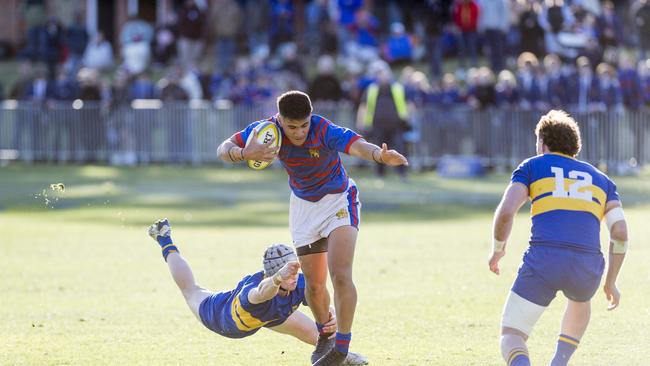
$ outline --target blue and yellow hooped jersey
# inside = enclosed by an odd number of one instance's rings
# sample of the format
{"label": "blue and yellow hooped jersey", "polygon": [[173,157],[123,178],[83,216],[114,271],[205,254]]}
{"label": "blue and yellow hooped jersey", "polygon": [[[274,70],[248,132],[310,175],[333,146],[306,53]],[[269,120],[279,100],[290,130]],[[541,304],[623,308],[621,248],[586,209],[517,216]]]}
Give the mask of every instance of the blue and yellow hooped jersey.
{"label": "blue and yellow hooped jersey", "polygon": [[522,183],[528,187],[531,201],[531,213],[532,223],[530,244],[564,246],[594,252],[600,252],[600,224],[605,212],[605,206],[608,201],[619,200],[615,184],[603,173],[589,164],[559,153],[550,153],[530,158],[521,163],[512,175],[511,182]]}
{"label": "blue and yellow hooped jersey", "polygon": [[247,276],[242,279],[234,290],[226,292],[216,293],[207,298],[200,306],[200,317],[204,325],[209,329],[224,336],[232,338],[242,338],[253,334],[263,327],[271,327],[282,324],[301,304],[306,304],[305,297],[305,282],[303,274],[299,274],[297,287],[286,296],[276,296],[272,299],[260,304],[251,304],[248,300],[248,294],[253,288],[257,288],[259,284],[264,278],[264,274],[260,271],[252,275]]}

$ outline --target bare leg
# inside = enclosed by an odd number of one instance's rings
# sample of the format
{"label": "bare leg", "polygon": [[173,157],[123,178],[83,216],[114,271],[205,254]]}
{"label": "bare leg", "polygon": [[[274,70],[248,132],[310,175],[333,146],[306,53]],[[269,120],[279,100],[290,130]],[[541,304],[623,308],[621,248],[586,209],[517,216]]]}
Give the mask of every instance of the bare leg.
{"label": "bare leg", "polygon": [[566,366],[579,344],[580,339],[584,334],[587,328],[590,318],[590,302],[579,302],[568,300],[567,306],[561,324],[561,332],[558,338],[556,352],[550,364],[552,366]]}
{"label": "bare leg", "polygon": [[343,226],[334,230],[329,237],[329,247],[328,256],[330,273],[334,289],[334,299],[339,333],[350,333],[352,326],[357,300],[357,292],[352,277],[352,271],[355,247],[358,230],[351,226]]}
{"label": "bare leg", "polygon": [[212,293],[196,284],[191,268],[185,259],[177,252],[172,252],[167,257],[167,264],[171,274],[175,282],[182,293],[188,305],[196,317],[200,320],[199,311],[199,307],[202,301],[209,296],[213,294]]}
{"label": "bare leg", "polygon": [[306,288],[305,295],[309,306],[317,323],[323,324],[327,322],[329,317],[330,296],[326,285],[327,277],[327,252],[308,254],[299,257],[300,264],[306,281]]}
{"label": "bare leg", "polygon": [[579,302],[568,300],[567,306],[561,324],[561,333],[570,336],[579,340],[584,335],[590,320],[590,315],[591,311],[590,306],[590,301],[584,302]]}

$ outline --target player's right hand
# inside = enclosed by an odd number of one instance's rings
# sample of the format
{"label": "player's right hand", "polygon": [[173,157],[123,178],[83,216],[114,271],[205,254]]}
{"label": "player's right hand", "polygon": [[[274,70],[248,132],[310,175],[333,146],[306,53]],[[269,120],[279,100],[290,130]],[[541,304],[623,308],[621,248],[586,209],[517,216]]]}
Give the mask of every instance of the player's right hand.
{"label": "player's right hand", "polygon": [[244,148],[243,153],[246,160],[257,160],[262,161],[269,162],[273,161],[276,157],[281,147],[274,147],[270,146],[275,142],[275,137],[266,143],[260,143],[258,140],[258,132],[255,128],[253,131],[253,136],[249,144]]}
{"label": "player's right hand", "polygon": [[488,262],[490,271],[491,271],[497,275],[501,274],[500,273],[499,266],[498,264],[500,259],[504,257],[505,255],[505,250],[498,252],[493,252]]}
{"label": "player's right hand", "polygon": [[299,269],[300,269],[300,263],[295,261],[291,262],[289,262],[284,265],[279,271],[281,278],[284,280],[295,277],[297,277]]}
{"label": "player's right hand", "polygon": [[609,311],[613,310],[618,307],[620,300],[621,295],[620,294],[619,290],[617,288],[616,284],[605,284],[604,288],[603,288],[607,299],[609,303],[607,309]]}
{"label": "player's right hand", "polygon": [[328,321],[323,325],[323,331],[326,333],[335,333],[337,330],[337,323],[336,319],[335,310],[334,308],[330,306]]}

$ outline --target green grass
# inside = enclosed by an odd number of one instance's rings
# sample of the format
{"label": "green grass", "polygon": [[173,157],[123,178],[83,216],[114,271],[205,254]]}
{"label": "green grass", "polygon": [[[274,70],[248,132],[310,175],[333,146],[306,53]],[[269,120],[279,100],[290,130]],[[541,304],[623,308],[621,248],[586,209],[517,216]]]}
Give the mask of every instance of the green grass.
{"label": "green grass", "polygon": [[[0,365],[306,365],[311,348],[294,339],[264,330],[245,340],[225,339],[203,328],[189,311],[172,281],[155,244],[145,234],[145,227],[158,217],[169,217],[174,226],[175,241],[192,266],[199,283],[215,291],[232,287],[244,274],[259,270],[263,248],[270,242],[290,242],[287,221],[288,189],[283,171],[256,172],[238,169],[163,167],[135,168],[36,166],[11,166],[0,169],[0,264],[3,274],[0,280]],[[431,173],[414,176],[409,184],[392,178],[382,183],[365,173],[354,171],[364,207],[355,263],[355,279],[359,294],[352,349],[367,355],[373,365],[501,365],[498,338],[501,309],[527,241],[529,222],[525,208],[517,218],[500,277],[488,272],[486,263],[491,237],[491,214],[509,178],[501,174],[478,180],[444,180]],[[592,322],[571,365],[645,365],[650,358],[650,276],[648,238],[650,234],[650,173],[638,177],[617,178],[632,232],[632,248],[618,283],[623,295],[621,308],[607,313],[604,297],[599,291],[594,300]],[[529,342],[533,364],[547,364],[552,355],[564,301],[560,295],[541,318]],[[50,183],[65,182],[66,192],[57,195],[48,189]]]}

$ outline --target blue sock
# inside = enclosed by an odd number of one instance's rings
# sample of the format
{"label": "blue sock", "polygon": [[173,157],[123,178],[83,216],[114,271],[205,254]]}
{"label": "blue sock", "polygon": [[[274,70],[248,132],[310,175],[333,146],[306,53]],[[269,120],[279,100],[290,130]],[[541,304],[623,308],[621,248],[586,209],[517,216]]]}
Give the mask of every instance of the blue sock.
{"label": "blue sock", "polygon": [[163,258],[167,261],[167,256],[172,252],[179,252],[176,246],[174,245],[172,240],[170,236],[157,236],[157,240],[160,246],[161,246]]}
{"label": "blue sock", "polygon": [[550,366],[566,366],[570,358],[579,345],[579,340],[569,336],[562,334],[560,334],[557,342],[557,346],[555,355],[551,362]]}
{"label": "blue sock", "polygon": [[530,360],[527,351],[522,349],[515,349],[510,352],[510,354],[508,360],[508,366],[531,366]]}
{"label": "blue sock", "polygon": [[342,333],[337,332],[336,335],[336,339],[335,346],[336,350],[344,354],[347,354],[349,349],[349,345],[352,337],[351,333],[344,334]]}

